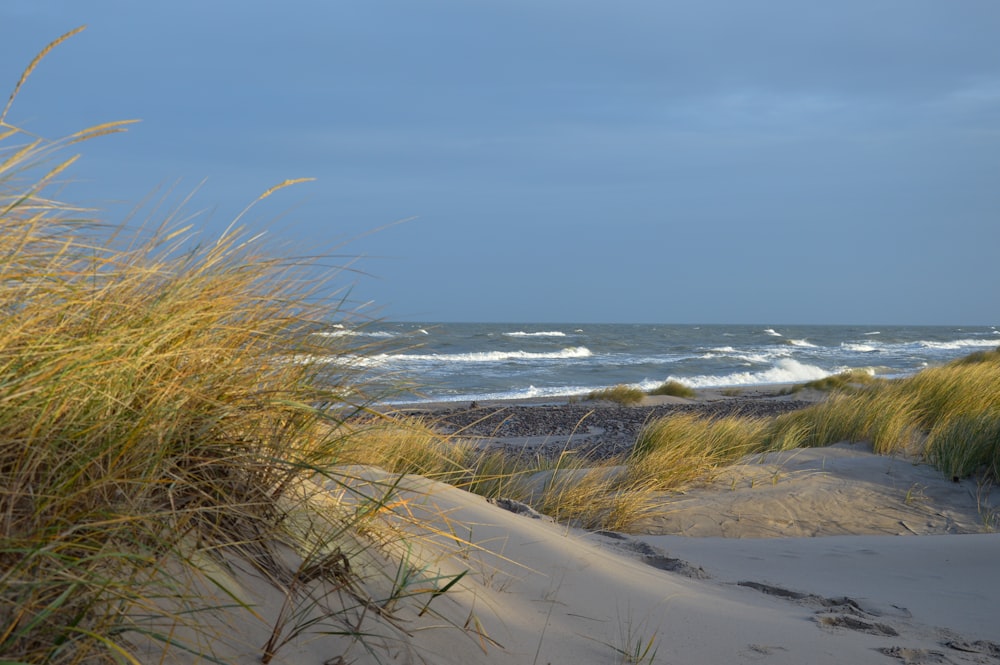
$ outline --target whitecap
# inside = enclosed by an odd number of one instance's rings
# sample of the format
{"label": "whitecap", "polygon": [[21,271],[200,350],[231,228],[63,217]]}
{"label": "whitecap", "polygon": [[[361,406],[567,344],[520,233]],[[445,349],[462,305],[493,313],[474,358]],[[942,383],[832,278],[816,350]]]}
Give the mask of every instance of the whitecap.
{"label": "whitecap", "polygon": [[516,331],[512,332],[507,332],[503,333],[504,336],[515,337],[566,337],[566,333],[559,331],[543,331],[535,332]]}
{"label": "whitecap", "polygon": [[500,392],[468,393],[453,395],[444,395],[435,397],[433,401],[450,402],[460,402],[519,399],[580,396],[589,394],[595,389],[576,386],[561,386],[539,387],[530,384],[527,388],[516,388],[508,391]]}
{"label": "whitecap", "polygon": [[321,331],[312,333],[313,335],[325,337],[359,337],[382,338],[388,338],[397,337],[396,333],[385,331],[375,331],[369,332],[343,329],[332,331]]}
{"label": "whitecap", "polygon": [[704,375],[689,377],[668,377],[667,380],[675,380],[693,388],[710,388],[743,385],[759,385],[797,383],[821,379],[836,373],[825,370],[817,366],[802,363],[790,358],[781,358],[771,367],[757,372],[738,372],[722,376]]}
{"label": "whitecap", "polygon": [[804,339],[789,339],[788,344],[799,347],[808,348],[818,348],[817,345],[811,343]]}
{"label": "whitecap", "polygon": [[841,343],[841,348],[847,351],[861,353],[870,353],[880,351],[877,347],[869,344],[846,342]]}
{"label": "whitecap", "polygon": [[996,347],[995,340],[983,339],[960,339],[947,342],[927,341],[922,340],[914,343],[915,345],[926,349],[943,350],[957,350],[969,348]]}
{"label": "whitecap", "polygon": [[777,337],[781,337],[782,335],[771,328],[767,328],[763,332],[768,335]]}
{"label": "whitecap", "polygon": [[459,363],[487,363],[494,362],[551,360],[585,358],[593,356],[589,348],[582,347],[568,347],[557,351],[545,352],[510,351],[495,351],[452,354],[382,354],[373,357],[386,362],[406,362]]}

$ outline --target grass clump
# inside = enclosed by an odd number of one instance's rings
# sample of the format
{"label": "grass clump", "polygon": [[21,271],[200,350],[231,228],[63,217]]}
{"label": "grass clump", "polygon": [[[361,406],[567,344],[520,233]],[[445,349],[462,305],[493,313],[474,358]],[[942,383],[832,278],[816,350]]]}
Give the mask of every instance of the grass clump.
{"label": "grass clump", "polygon": [[791,447],[828,445],[840,441],[872,441],[875,451],[881,454],[907,453],[923,457],[950,475],[968,475],[979,468],[996,477],[995,457],[1000,441],[994,434],[1000,417],[1000,353],[990,352],[973,354],[939,367],[928,368],[913,376],[890,382],[877,382],[848,394],[839,393],[816,405],[777,418],[769,433],[770,446],[783,449]]}
{"label": "grass clump", "polygon": [[871,385],[876,380],[873,373],[867,370],[855,368],[833,375],[801,384],[797,384],[785,390],[781,394],[794,394],[807,389],[817,390],[823,392],[846,391],[853,391],[865,386]]}
{"label": "grass clump", "polygon": [[658,420],[648,425],[641,433],[628,459],[628,474],[636,481],[653,483],[658,490],[676,490],[693,481],[705,478],[717,469],[762,449],[762,438],[768,422],[761,419],[736,416],[710,419],[693,414],[674,414]]}
{"label": "grass clump", "polygon": [[[201,242],[192,228],[172,228],[172,218],[150,232],[109,225],[76,206],[59,202],[50,192],[76,157],[57,158],[63,148],[94,137],[123,130],[127,123],[102,124],[50,142],[7,122],[10,101],[0,117],[0,649],[5,662],[35,663],[136,662],[137,645],[195,651],[212,661],[212,616],[191,579],[226,558],[242,558],[285,590],[325,569],[336,589],[357,589],[347,578],[347,558],[365,547],[347,537],[361,517],[328,505],[323,532],[294,530],[289,516],[304,500],[301,487],[317,473],[331,475],[346,441],[342,421],[365,406],[365,398],[350,363],[321,362],[354,357],[360,350],[342,346],[345,339],[313,335],[317,323],[350,317],[316,297],[327,284],[315,265],[271,256],[237,224],[215,241]],[[353,611],[328,609],[348,643],[360,635],[359,622],[369,609],[359,601]],[[303,563],[299,570],[283,571],[277,547],[293,546]],[[29,64],[10,102],[45,54],[77,31],[58,39]],[[261,661],[272,659],[286,627],[280,621]]]}
{"label": "grass clump", "polygon": [[635,387],[621,384],[615,386],[590,392],[588,395],[588,400],[599,400],[608,401],[623,405],[632,405],[640,403],[646,395],[643,391]]}
{"label": "grass clump", "polygon": [[568,448],[557,454],[517,453],[478,446],[458,435],[442,434],[434,428],[434,423],[417,419],[401,418],[384,420],[354,437],[341,456],[352,463],[374,466],[396,473],[412,473],[442,481],[490,499],[512,500],[526,504],[553,519],[585,528],[622,529],[633,523],[651,506],[651,483],[625,477],[621,460],[614,459],[596,463]]}
{"label": "grass clump", "polygon": [[995,363],[1000,362],[1000,346],[995,349],[974,352],[954,361],[953,364],[958,365],[984,363]]}
{"label": "grass clump", "polygon": [[697,395],[693,389],[675,380],[669,380],[649,392],[650,395],[659,396],[670,396],[684,398],[693,398]]}
{"label": "grass clump", "polygon": [[870,441],[876,454],[904,454],[915,456],[937,466],[946,475],[957,478],[980,473],[993,480],[1000,479],[1000,367],[1000,351],[979,352],[939,367],[929,368],[913,376],[895,381],[877,381],[864,371],[846,373],[805,386],[832,391],[831,395],[818,404],[765,421],[739,417],[718,420],[688,415],[673,416],[651,423],[639,438],[630,461],[630,473],[647,474],[669,487],[710,475],[715,468],[751,453],[830,445],[840,442]]}

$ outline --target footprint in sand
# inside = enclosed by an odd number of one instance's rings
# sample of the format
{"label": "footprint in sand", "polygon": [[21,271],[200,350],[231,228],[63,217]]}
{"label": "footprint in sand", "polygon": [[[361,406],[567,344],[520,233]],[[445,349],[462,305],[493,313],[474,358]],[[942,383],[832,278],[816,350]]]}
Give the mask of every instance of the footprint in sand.
{"label": "footprint in sand", "polygon": [[819,624],[825,627],[842,628],[874,635],[894,637],[899,636],[899,632],[893,627],[883,623],[870,621],[849,615],[835,614],[819,614],[816,619]]}
{"label": "footprint in sand", "polygon": [[923,665],[950,664],[954,662],[949,660],[944,653],[925,649],[919,649],[907,648],[895,646],[896,647],[883,648],[877,649],[880,653],[898,660],[904,665]]}

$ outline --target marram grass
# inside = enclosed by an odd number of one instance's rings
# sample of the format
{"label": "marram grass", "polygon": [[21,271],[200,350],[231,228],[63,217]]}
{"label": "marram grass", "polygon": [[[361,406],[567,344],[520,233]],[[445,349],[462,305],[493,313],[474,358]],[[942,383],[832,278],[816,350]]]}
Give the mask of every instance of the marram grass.
{"label": "marram grass", "polygon": [[[347,557],[364,553],[356,538],[365,511],[341,511],[335,503],[324,510],[325,526],[296,533],[289,515],[305,481],[319,473],[334,478],[350,433],[341,421],[367,405],[363,388],[348,363],[316,364],[309,359],[348,358],[365,351],[338,346],[350,338],[313,335],[317,321],[348,320],[351,314],[317,297],[330,289],[316,265],[269,255],[257,239],[235,225],[218,239],[201,240],[193,228],[174,228],[172,218],[153,231],[109,225],[86,210],[57,200],[52,192],[76,157],[59,157],[68,145],[124,129],[126,123],[99,125],[50,142],[7,122],[14,98],[45,54],[78,30],[57,40],[30,63],[0,117],[0,654],[7,663],[138,663],[138,645],[198,652],[210,663],[214,607],[206,607],[189,576],[210,560],[238,555],[292,590],[324,561],[333,581],[357,594],[358,580],[346,581]],[[369,613],[366,601],[327,610],[347,645],[363,635],[359,617]],[[260,656],[266,663],[294,631],[302,600],[289,590],[289,604]],[[280,572],[279,543],[296,543],[301,570]]]}
{"label": "marram grass", "polygon": [[669,380],[649,392],[650,395],[659,396],[669,396],[685,398],[694,398],[697,394],[695,390],[687,386],[680,382],[673,380]]}
{"label": "marram grass", "polygon": [[617,385],[612,387],[591,391],[586,398],[589,400],[597,400],[610,401],[618,404],[625,405],[637,404],[643,400],[645,396],[644,392],[638,388],[632,386],[622,385]]}

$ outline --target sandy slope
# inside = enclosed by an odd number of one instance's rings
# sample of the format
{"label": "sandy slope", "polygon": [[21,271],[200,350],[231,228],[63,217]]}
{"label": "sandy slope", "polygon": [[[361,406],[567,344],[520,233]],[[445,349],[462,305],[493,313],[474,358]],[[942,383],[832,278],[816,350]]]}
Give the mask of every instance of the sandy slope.
{"label": "sandy slope", "polygon": [[[1000,663],[1000,576],[997,571],[1000,535],[915,535],[979,530],[983,522],[976,509],[975,485],[954,484],[927,467],[876,456],[859,446],[841,446],[821,451],[798,451],[755,461],[689,496],[651,524],[659,535],[586,533],[502,509],[474,495],[422,478],[405,478],[399,505],[421,525],[399,527],[422,532],[410,540],[409,563],[432,576],[469,572],[449,593],[434,599],[430,610],[419,616],[426,594],[380,618],[374,611],[365,619],[372,653],[337,636],[302,637],[281,649],[273,662],[331,664],[355,662],[573,664],[629,662],[625,655],[652,643],[649,662],[690,664],[705,663]],[[250,571],[233,572],[227,583],[255,603],[261,621],[232,620],[214,646],[223,662],[259,662],[260,647],[283,598]],[[663,535],[670,531],[730,538]],[[368,469],[366,478],[378,481],[381,472]]]}
{"label": "sandy slope", "polygon": [[[450,600],[465,607],[472,604],[491,637],[505,647],[484,652],[451,643],[447,633],[421,635],[429,662],[596,663],[624,661],[616,649],[629,652],[653,639],[657,663],[775,663],[1000,662],[1000,645],[981,641],[1000,642],[995,598],[1000,597],[1000,576],[995,574],[1000,535],[814,537],[746,540],[580,533],[546,521],[502,512],[478,497],[417,478],[426,503],[429,523],[447,514],[447,533],[465,526],[484,551],[468,553],[465,561],[485,585],[471,585]],[[933,503],[936,511],[953,495],[937,492],[950,482],[925,475],[926,467],[904,464],[894,472],[897,481],[925,485],[924,508]],[[861,495],[858,503],[840,502],[838,525],[863,521],[862,515],[884,514],[889,507],[881,494]],[[852,450],[849,456],[837,456],[837,477],[844,479],[856,468],[863,483],[870,476],[873,454]],[[814,504],[803,502],[799,518],[803,520]],[[809,480],[794,483],[801,492]]]}

